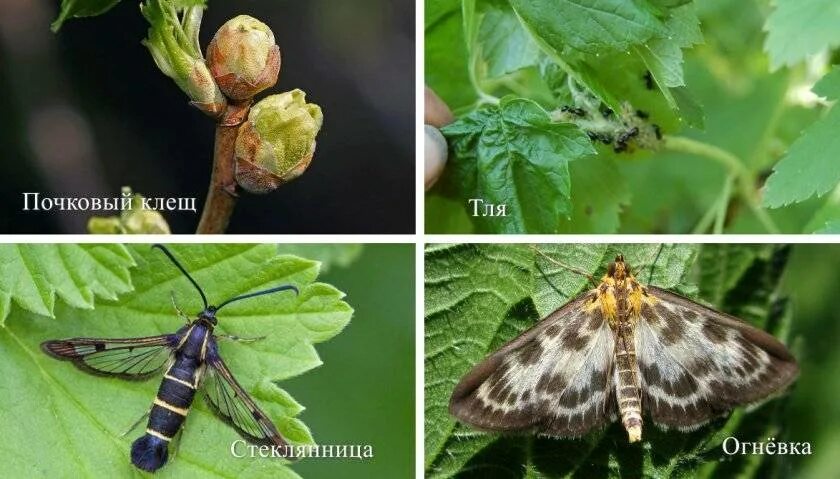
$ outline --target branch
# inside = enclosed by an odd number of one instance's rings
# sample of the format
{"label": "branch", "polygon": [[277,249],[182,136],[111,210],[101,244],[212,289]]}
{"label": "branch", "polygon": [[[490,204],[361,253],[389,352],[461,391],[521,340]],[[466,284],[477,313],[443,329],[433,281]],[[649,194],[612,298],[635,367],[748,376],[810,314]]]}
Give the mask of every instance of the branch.
{"label": "branch", "polygon": [[736,178],[740,193],[756,217],[762,224],[768,233],[778,233],[779,229],[769,215],[761,206],[753,194],[752,185],[755,180],[754,176],[744,165],[738,157],[727,151],[712,145],[685,137],[673,136],[666,136],[664,144],[666,149],[673,151],[692,154],[718,162],[725,166],[731,176]]}
{"label": "branch", "polygon": [[234,209],[238,195],[236,191],[237,186],[234,175],[235,149],[235,143],[239,125],[246,119],[251,103],[250,99],[239,103],[229,102],[216,127],[213,166],[208,193],[196,234],[220,234],[225,232]]}

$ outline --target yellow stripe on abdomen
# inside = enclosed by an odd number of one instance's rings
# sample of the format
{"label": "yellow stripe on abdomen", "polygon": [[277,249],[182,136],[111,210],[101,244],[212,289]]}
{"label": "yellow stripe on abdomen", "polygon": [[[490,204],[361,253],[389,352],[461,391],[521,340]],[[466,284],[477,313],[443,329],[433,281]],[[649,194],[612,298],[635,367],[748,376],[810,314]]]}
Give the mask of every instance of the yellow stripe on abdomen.
{"label": "yellow stripe on abdomen", "polygon": [[181,408],[173,405],[157,397],[154,400],[154,404],[161,407],[180,415],[186,417],[190,409]]}

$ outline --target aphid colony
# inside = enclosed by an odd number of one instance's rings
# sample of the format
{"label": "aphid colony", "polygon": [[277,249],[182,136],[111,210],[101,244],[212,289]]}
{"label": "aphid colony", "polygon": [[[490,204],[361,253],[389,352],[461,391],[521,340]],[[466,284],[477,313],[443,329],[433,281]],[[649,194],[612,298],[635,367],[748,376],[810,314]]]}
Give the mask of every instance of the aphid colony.
{"label": "aphid colony", "polygon": [[617,113],[608,107],[591,108],[576,106],[564,106],[552,113],[553,120],[557,121],[574,123],[586,132],[590,139],[611,146],[616,153],[631,152],[638,148],[655,150],[661,145],[662,134],[659,126],[650,122],[649,114],[641,110],[635,110],[628,102],[622,104],[621,111]]}

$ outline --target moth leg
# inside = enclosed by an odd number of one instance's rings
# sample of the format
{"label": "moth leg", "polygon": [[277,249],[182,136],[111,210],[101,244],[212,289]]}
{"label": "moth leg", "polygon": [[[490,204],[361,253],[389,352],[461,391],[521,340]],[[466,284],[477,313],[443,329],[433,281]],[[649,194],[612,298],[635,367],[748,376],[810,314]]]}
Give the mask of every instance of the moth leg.
{"label": "moth leg", "polygon": [[233,335],[221,334],[216,334],[217,339],[221,339],[248,343],[258,341],[266,338],[266,336],[252,337],[241,337]]}
{"label": "moth leg", "polygon": [[170,443],[171,455],[172,458],[175,458],[179,450],[181,441],[181,437],[183,436],[184,430],[186,426],[186,420],[184,423],[175,435]]}
{"label": "moth leg", "polygon": [[146,419],[149,415],[151,411],[152,407],[150,407],[147,411],[130,426],[130,428],[121,434],[120,433],[120,437],[123,437],[127,435],[131,432]]}
{"label": "moth leg", "polygon": [[190,318],[180,309],[176,302],[175,293],[174,291],[170,291],[171,299],[173,306],[180,317],[182,318],[188,323],[190,322]]}

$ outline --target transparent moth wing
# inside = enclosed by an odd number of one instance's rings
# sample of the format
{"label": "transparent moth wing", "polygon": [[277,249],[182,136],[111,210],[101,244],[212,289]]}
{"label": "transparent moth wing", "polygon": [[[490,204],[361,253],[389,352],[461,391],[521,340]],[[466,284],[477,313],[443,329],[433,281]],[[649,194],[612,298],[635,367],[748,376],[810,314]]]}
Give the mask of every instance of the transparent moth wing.
{"label": "transparent moth wing", "polygon": [[[218,353],[216,343],[209,344],[206,361],[208,366],[205,375],[202,389],[206,400],[216,415],[233,428],[245,439],[254,444],[274,446],[287,446],[288,442],[280,434],[271,420],[257,405],[247,392],[242,388]],[[278,453],[288,452],[287,449],[279,449]]]}
{"label": "transparent moth wing", "polygon": [[43,351],[54,358],[71,361],[82,370],[93,374],[113,376],[131,380],[140,380],[148,378],[159,372],[169,361],[180,337],[175,334],[147,337],[119,339],[91,338],[79,338],[45,341],[40,345]]}

